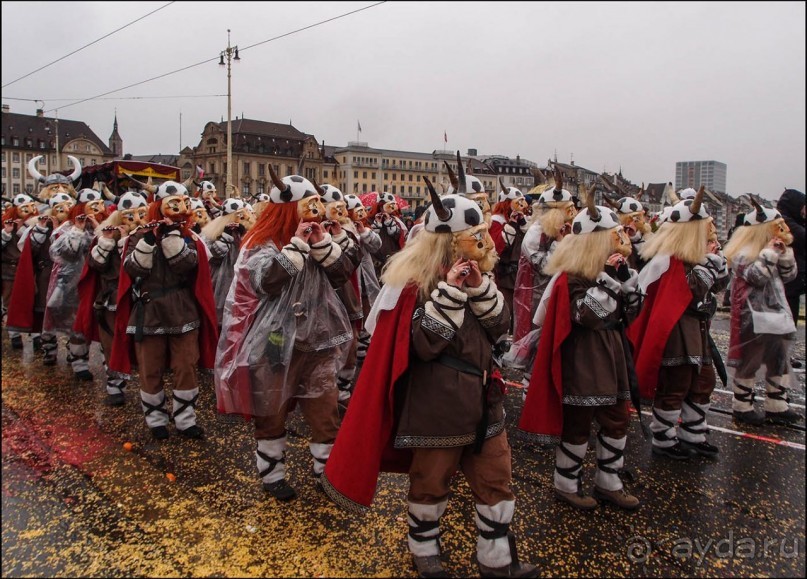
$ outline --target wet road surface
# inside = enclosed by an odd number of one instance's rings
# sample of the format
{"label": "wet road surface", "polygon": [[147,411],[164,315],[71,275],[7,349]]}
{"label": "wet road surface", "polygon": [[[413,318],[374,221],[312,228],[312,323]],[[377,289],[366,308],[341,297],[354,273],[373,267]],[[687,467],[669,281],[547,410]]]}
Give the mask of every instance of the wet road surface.
{"label": "wet road surface", "polygon": [[[318,491],[312,477],[306,425],[297,412],[290,421],[287,473],[299,496],[291,503],[278,503],[262,491],[255,464],[252,426],[238,418],[217,416],[211,376],[203,376],[197,416],[208,437],[203,441],[184,440],[175,434],[162,443],[152,441],[136,399],[137,383],[130,383],[124,408],[103,406],[102,359],[95,344],[91,351],[92,383],[75,381],[65,359],[66,345],[61,341],[57,368],[44,368],[26,336],[24,351],[12,351],[3,332],[2,387],[2,576],[21,576],[400,577],[415,576],[406,545],[406,476],[383,474],[372,512],[362,517],[343,512]],[[638,513],[628,513],[606,505],[585,514],[555,500],[552,491],[553,449],[523,443],[512,436],[521,410],[521,392],[513,387],[506,400],[512,447],[516,513],[511,529],[517,535],[520,557],[538,565],[543,576],[805,576],[805,422],[799,428],[742,426],[720,412],[710,412],[711,442],[722,450],[718,460],[696,459],[684,464],[652,456],[634,415],[627,445],[626,464],[636,477],[627,487],[644,502]],[[442,523],[446,570],[457,576],[479,575],[471,562],[476,540],[473,501],[464,480],[458,476]],[[726,314],[719,314],[712,333],[724,354],[729,340]],[[793,401],[804,414],[804,374],[795,374]],[[716,410],[730,411],[731,394],[717,391],[713,399]],[[595,460],[591,446],[585,464],[584,485],[591,487]],[[804,361],[804,325],[802,321],[796,353]]]}

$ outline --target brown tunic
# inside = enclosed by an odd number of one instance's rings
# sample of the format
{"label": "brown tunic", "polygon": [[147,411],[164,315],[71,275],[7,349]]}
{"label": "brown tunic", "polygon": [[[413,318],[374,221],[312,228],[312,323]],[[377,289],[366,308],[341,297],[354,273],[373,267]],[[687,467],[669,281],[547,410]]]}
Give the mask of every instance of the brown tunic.
{"label": "brown tunic", "polygon": [[6,240],[4,236],[2,243],[2,259],[1,274],[3,280],[13,281],[15,277],[17,266],[21,252],[18,247],[18,243],[20,238],[20,229],[13,231],[10,235],[10,239]]}
{"label": "brown tunic", "polygon": [[666,366],[695,365],[699,366],[711,364],[712,360],[708,339],[709,323],[716,310],[715,292],[722,290],[728,282],[728,275],[713,282],[712,276],[698,271],[705,268],[684,264],[688,285],[693,297],[683,314],[671,331],[663,353],[661,365]]}
{"label": "brown tunic", "polygon": [[[504,429],[503,393],[495,382],[487,388],[483,377],[459,371],[440,362],[441,354],[474,366],[489,377],[492,369],[491,345],[508,330],[510,313],[505,304],[499,315],[481,323],[466,302],[463,321],[457,332],[425,314],[424,304],[419,301],[414,311],[411,331],[412,339],[408,370],[396,387],[396,397],[400,397],[399,421],[394,446],[401,448],[457,447],[474,443],[478,426],[483,416],[483,410],[487,405],[487,422],[486,439],[500,434]],[[488,404],[482,403],[486,395]]]}
{"label": "brown tunic", "polygon": [[628,308],[624,297],[620,292],[610,296],[617,303],[603,304],[598,301],[603,291],[595,281],[569,276],[568,279],[572,330],[561,346],[561,355],[563,386],[563,404],[581,406],[606,406],[616,404],[618,400],[630,400],[630,391],[625,348],[624,325],[638,313],[640,301],[634,302]]}
{"label": "brown tunic", "polygon": [[98,290],[96,296],[95,305],[96,309],[103,309],[114,312],[116,308],[117,293],[121,262],[122,262],[120,252],[122,248],[121,242],[118,242],[117,246],[111,250],[104,260],[97,259],[95,253],[94,249],[90,251],[88,258],[88,267],[98,273]]}
{"label": "brown tunic", "polygon": [[[195,242],[191,237],[185,237],[185,246],[180,253],[169,260],[163,254],[160,237],[156,240],[156,248],[152,254],[154,263],[150,269],[143,268],[133,257],[138,242],[142,239],[144,232],[137,232],[129,236],[123,267],[132,279],[133,305],[127,329],[127,334],[134,334],[137,328],[139,307],[143,308],[143,335],[170,334],[182,334],[198,328],[200,324],[200,318],[192,284],[192,277],[198,265],[198,259]],[[138,306],[136,296],[137,289],[144,298],[147,293],[148,302]]]}

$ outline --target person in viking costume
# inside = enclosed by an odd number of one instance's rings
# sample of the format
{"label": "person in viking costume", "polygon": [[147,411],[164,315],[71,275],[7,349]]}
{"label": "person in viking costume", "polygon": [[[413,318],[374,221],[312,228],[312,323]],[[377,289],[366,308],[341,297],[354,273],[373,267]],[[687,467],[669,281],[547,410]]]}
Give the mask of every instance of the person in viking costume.
{"label": "person in viking costume", "polygon": [[[460,152],[457,150],[457,164],[458,170],[456,174],[446,160],[444,162],[448,175],[450,184],[443,188],[442,194],[462,194],[467,198],[475,202],[483,213],[485,223],[490,227],[492,218],[492,211],[488,194],[485,190],[484,185],[477,177],[466,173],[461,158]],[[465,192],[459,193],[460,189]]]}
{"label": "person in viking costume", "polygon": [[296,498],[296,492],[286,479],[286,419],[298,403],[312,432],[309,446],[313,459],[312,475],[318,480],[329,457],[340,423],[338,404],[337,373],[343,366],[354,337],[346,310],[334,289],[346,285],[355,268],[354,261],[358,248],[338,221],[323,225],[324,208],[314,184],[299,175],[286,176],[281,180],[270,166],[269,170],[274,186],[270,192],[271,202],[244,239],[225,307],[221,334],[216,357],[218,363],[215,384],[219,413],[240,414],[254,420],[257,468],[264,490],[280,501]]}
{"label": "person in viking costume", "polygon": [[364,315],[361,292],[362,261],[365,254],[361,237],[362,232],[367,238],[371,233],[371,229],[362,223],[356,224],[351,218],[347,206],[347,197],[337,188],[328,184],[318,185],[315,180],[312,182],[319,193],[325,209],[325,226],[337,221],[346,234],[340,244],[344,253],[348,250],[348,240],[356,248],[348,253],[353,259],[354,270],[347,282],[335,290],[345,308],[354,335],[344,366],[339,369],[337,375],[337,386],[339,390],[339,404],[340,414],[344,414],[352,392],[357,366],[358,339],[363,326]]}
{"label": "person in viking costume", "polygon": [[400,216],[400,211],[394,195],[387,192],[377,194],[377,200],[367,217],[371,226],[377,233],[382,241],[381,246],[372,256],[377,276],[380,280],[381,272],[388,259],[404,247],[408,231]]}
{"label": "person in viking costume", "polygon": [[370,336],[364,327],[364,323],[380,291],[380,286],[373,263],[372,255],[381,248],[381,237],[368,225],[366,208],[362,203],[359,197],[349,194],[345,198],[349,216],[359,236],[361,261],[357,271],[362,308],[362,324],[359,331],[356,355],[356,371],[359,371],[365,359],[370,340]]}
{"label": "person in viking costume", "polygon": [[642,399],[653,401],[653,419],[650,425],[653,454],[677,460],[686,460],[695,455],[715,457],[720,450],[705,439],[708,432],[707,415],[716,380],[713,363],[715,354],[709,334],[710,321],[718,307],[715,293],[722,290],[728,281],[728,270],[718,242],[714,225],[703,204],[704,186],[690,199],[683,199],[673,206],[666,220],[642,249],[641,258],[647,261],[639,277],[640,288],[647,296],[641,313],[627,331],[635,351],[636,369]]}
{"label": "person in viking costume", "polygon": [[641,271],[645,264],[640,255],[643,245],[652,235],[652,228],[647,219],[646,212],[640,200],[645,191],[643,183],[635,198],[627,195],[622,187],[617,184],[611,185],[608,180],[600,177],[600,181],[612,191],[616,190],[621,195],[615,203],[604,193],[603,198],[606,202],[617,214],[626,233],[630,237],[632,246],[632,253],[628,260],[630,268]]}
{"label": "person in viking costume", "polygon": [[[1,235],[2,241],[2,312],[3,318],[7,315],[18,264],[21,254],[21,250],[18,246],[24,231],[35,224],[38,213],[37,203],[33,198],[25,194],[17,194],[11,201],[11,205],[4,211],[2,216],[3,226]],[[8,332],[12,349],[18,350],[23,348],[22,334],[16,330],[9,329]]]}
{"label": "person in viking costume", "polygon": [[72,156],[68,155],[68,159],[73,166],[73,172],[68,176],[55,172],[45,176],[40,173],[37,169],[38,160],[45,158],[40,154],[30,160],[27,167],[30,176],[40,184],[41,188],[36,198],[46,206],[40,208],[40,212],[46,210],[51,197],[58,193],[66,194],[76,200],[77,194],[73,184],[80,178],[82,168],[78,159]]}
{"label": "person in viking costume", "polygon": [[504,296],[509,310],[513,312],[513,296],[519,264],[523,239],[528,227],[526,215],[529,206],[522,192],[514,187],[505,187],[500,177],[499,181],[501,189],[498,197],[498,201],[493,208],[490,229],[491,236],[494,240],[496,250],[499,256],[499,260],[494,271],[498,288]]}
{"label": "person in viking costume", "polygon": [[210,181],[202,181],[198,183],[195,196],[201,199],[211,218],[214,219],[220,216],[222,212],[222,206],[217,194],[217,190],[215,184]]}
{"label": "person in viking costume", "polygon": [[491,379],[493,343],[508,330],[509,313],[502,295],[496,288],[492,273],[496,260],[494,245],[478,204],[458,194],[440,198],[429,180],[424,177],[432,202],[417,240],[392,257],[384,273],[384,285],[366,323],[374,338],[323,477],[323,489],[338,505],[359,512],[371,506],[380,471],[408,473],[408,546],[420,577],[448,577],[441,560],[440,521],[447,506],[452,475],[461,468],[476,502],[477,543],[476,560],[483,577],[536,577],[537,568],[519,561],[510,527],[516,501],[511,489],[511,454],[505,429],[502,385]]}
{"label": "person in viking costume", "polygon": [[518,369],[523,369],[522,386],[523,390],[522,398],[526,400],[537,343],[537,333],[532,322],[539,303],[552,276],[544,272],[544,268],[560,241],[571,232],[571,223],[577,212],[575,200],[570,191],[563,188],[563,177],[560,168],[556,165],[554,171],[554,189],[551,185],[540,195],[537,202],[539,209],[528,222],[528,227],[522,242],[513,294],[513,344],[510,349],[511,356],[523,351],[520,357],[523,361],[518,364]]}
{"label": "person in viking costume", "polygon": [[28,218],[28,226],[23,232],[17,245],[21,252],[12,292],[6,326],[11,330],[32,334],[35,352],[41,349],[44,365],[51,366],[57,363],[57,339],[54,333],[42,330],[52,269],[54,265],[49,251],[52,239],[52,233],[67,220],[76,200],[68,194],[59,192],[49,196],[47,213]]}
{"label": "person in viking costume", "polygon": [[211,253],[210,265],[217,318],[220,327],[223,316],[224,305],[234,274],[234,269],[243,237],[255,224],[254,215],[240,198],[229,198],[221,206],[221,211],[220,215],[205,225],[200,232]]}
{"label": "person in viking costume", "polygon": [[[552,276],[533,320],[541,331],[532,377],[518,427],[528,439],[541,443],[556,443],[554,481],[555,497],[581,510],[597,508],[598,499],[628,510],[639,508],[639,500],[625,491],[618,472],[622,469],[630,417],[628,403],[630,399],[632,363],[624,327],[638,314],[642,299],[638,286],[638,273],[628,266],[627,259],[631,252],[630,242],[616,214],[606,207],[596,206],[594,199],[595,184],[589,189],[586,206],[573,220],[572,233],[559,243],[543,271]],[[595,471],[593,497],[582,489],[582,469],[593,419],[600,425],[596,445],[597,467]]]}
{"label": "person in viking costume", "polygon": [[[793,235],[778,210],[763,208],[752,198],[754,210],[746,213],[742,227],[735,231],[725,249],[734,276],[731,289],[731,327],[728,365],[734,368],[733,385],[733,415],[738,421],[758,425],[766,420],[773,423],[788,424],[804,418],[791,407],[788,392],[788,386],[792,377],[789,358],[790,341],[795,339],[796,328],[787,300],[784,284],[796,278],[798,274],[792,245]],[[765,367],[766,396],[763,415],[754,408],[756,375],[763,363]]]}
{"label": "person in viking costume", "polygon": [[95,236],[78,283],[79,305],[73,329],[75,334],[89,343],[100,342],[103,354],[106,378],[106,397],[103,403],[109,406],[123,406],[125,402],[124,390],[128,376],[111,371],[110,362],[116,322],[117,296],[122,256],[127,236],[139,227],[147,223],[148,204],[145,195],[138,192],[128,192],[113,199],[116,210],[95,229]]}
{"label": "person in viking costume", "polygon": [[189,209],[192,215],[191,220],[192,224],[191,229],[195,234],[201,234],[202,230],[211,220],[210,216],[207,211],[202,200],[195,197],[190,197],[188,204]]}
{"label": "person in viking costume", "polygon": [[154,438],[160,440],[168,438],[169,413],[165,407],[166,400],[163,377],[169,367],[172,371],[173,420],[179,435],[200,440],[205,434],[198,424],[195,410],[199,393],[196,370],[213,370],[216,343],[218,339],[216,317],[207,251],[204,242],[189,229],[191,216],[187,206],[187,189],[180,183],[166,181],[152,194],[148,210],[148,224],[129,234],[125,242],[118,286],[117,307],[110,366],[113,372],[130,376],[132,360],[136,360],[140,384],[140,398],[146,424]]}
{"label": "person in viking costume", "polygon": [[[69,361],[76,377],[82,380],[92,381],[93,376],[89,369],[89,349],[87,341],[73,330],[79,303],[79,280],[97,227],[107,216],[102,194],[94,189],[86,188],[78,192],[78,204],[72,207],[67,219],[52,233],[49,254],[54,265],[50,277],[43,323],[43,332],[68,335]],[[56,351],[50,353],[55,357]]]}

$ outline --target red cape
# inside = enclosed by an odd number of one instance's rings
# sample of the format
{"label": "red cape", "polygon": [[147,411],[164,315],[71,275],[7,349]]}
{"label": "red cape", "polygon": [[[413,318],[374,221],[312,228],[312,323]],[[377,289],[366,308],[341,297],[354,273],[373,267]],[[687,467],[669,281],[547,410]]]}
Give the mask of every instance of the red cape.
{"label": "red cape", "polygon": [[404,289],[395,308],[380,313],[364,365],[322,476],[323,485],[328,495],[339,505],[352,510],[364,510],[371,505],[376,489],[379,472],[408,472],[411,461],[411,450],[395,449],[393,445],[395,426],[394,395],[396,383],[408,367],[412,316],[416,301],[417,288],[411,284]]}
{"label": "red cape", "polygon": [[99,279],[97,272],[89,267],[90,253],[97,242],[97,236],[91,244],[84,264],[78,284],[79,305],[73,327],[74,332],[84,337],[87,342],[100,342],[99,331],[94,306],[98,291]]}
{"label": "red cape", "polygon": [[[210,270],[205,246],[201,239],[194,236],[198,260],[198,264],[193,282],[194,292],[200,312],[199,351],[199,368],[209,370],[214,368],[216,350],[218,339],[218,329]],[[134,358],[133,347],[133,336],[126,333],[132,307],[131,292],[132,280],[121,263],[117,300],[117,307],[113,343],[109,366],[111,370],[123,374],[131,374],[131,362]],[[127,237],[122,256],[126,256],[129,239]]]}
{"label": "red cape", "polygon": [[[505,249],[506,245],[502,233],[505,223],[504,221],[500,221],[494,218],[490,222],[489,232],[494,242],[494,245],[497,253],[501,256]],[[500,217],[504,220],[504,216],[493,216],[496,217]]]}
{"label": "red cape", "polygon": [[26,333],[42,330],[34,327],[34,310],[36,287],[35,275],[30,234],[26,237],[18,263],[8,309],[6,325],[8,329]]}
{"label": "red cape", "polygon": [[528,438],[532,438],[541,443],[558,442],[562,433],[563,423],[562,401],[563,395],[562,368],[560,347],[571,331],[571,313],[567,273],[562,273],[555,281],[547,305],[547,313],[542,327],[536,356],[526,399],[522,411],[518,428]]}
{"label": "red cape", "polygon": [[634,359],[641,398],[645,400],[654,400],[662,358],[670,333],[685,311],[692,298],[685,272],[683,261],[671,256],[668,270],[656,281],[649,286],[639,315],[627,329],[626,334],[634,349]]}

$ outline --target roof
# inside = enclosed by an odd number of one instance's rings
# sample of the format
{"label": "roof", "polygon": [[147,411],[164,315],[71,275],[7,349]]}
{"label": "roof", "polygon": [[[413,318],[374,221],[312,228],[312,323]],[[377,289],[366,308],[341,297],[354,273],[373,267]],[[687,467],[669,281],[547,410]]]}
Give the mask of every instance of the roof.
{"label": "roof", "polygon": [[[232,131],[233,135],[243,134],[284,139],[292,139],[302,141],[306,140],[310,136],[298,130],[290,124],[285,124],[241,118],[232,121]],[[227,131],[227,121],[218,123],[218,127],[225,132]]]}
{"label": "roof", "polygon": [[131,160],[173,166],[178,166],[179,155],[171,155],[155,154],[153,155],[134,155],[128,156]]}
{"label": "roof", "polygon": [[[27,149],[34,151],[55,150],[55,128],[58,123],[59,137],[59,144],[62,149],[68,142],[77,138],[84,138],[90,141],[100,149],[103,155],[113,155],[107,144],[98,137],[86,123],[67,119],[56,119],[51,117],[19,114],[20,113],[2,112],[2,134],[6,143],[5,147],[10,147],[11,139],[20,138],[20,146],[14,148]],[[44,143],[45,150],[40,147],[40,141]],[[30,146],[27,145],[27,139],[30,139]]]}

